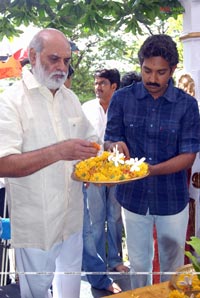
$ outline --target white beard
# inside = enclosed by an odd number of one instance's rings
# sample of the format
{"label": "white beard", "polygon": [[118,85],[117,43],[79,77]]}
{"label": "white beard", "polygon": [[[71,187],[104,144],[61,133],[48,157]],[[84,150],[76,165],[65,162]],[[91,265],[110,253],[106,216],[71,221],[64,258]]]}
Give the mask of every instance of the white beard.
{"label": "white beard", "polygon": [[[55,90],[59,88],[63,85],[67,78],[68,74],[68,71],[67,73],[62,71],[56,71],[49,74],[47,72],[41,63],[40,58],[38,53],[36,56],[36,63],[32,70],[33,74],[37,80],[40,84],[45,86],[49,89],[51,90]],[[53,76],[57,75],[61,76],[60,78],[56,78]]]}

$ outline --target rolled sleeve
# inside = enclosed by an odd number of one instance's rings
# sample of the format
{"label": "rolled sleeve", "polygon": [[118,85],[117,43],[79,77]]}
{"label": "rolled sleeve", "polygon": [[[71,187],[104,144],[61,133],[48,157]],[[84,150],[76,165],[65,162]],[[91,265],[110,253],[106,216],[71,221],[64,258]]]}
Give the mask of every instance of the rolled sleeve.
{"label": "rolled sleeve", "polygon": [[179,152],[182,153],[196,153],[200,151],[200,119],[197,101],[193,100],[190,105],[187,109],[185,114],[181,122],[181,134],[179,146]]}

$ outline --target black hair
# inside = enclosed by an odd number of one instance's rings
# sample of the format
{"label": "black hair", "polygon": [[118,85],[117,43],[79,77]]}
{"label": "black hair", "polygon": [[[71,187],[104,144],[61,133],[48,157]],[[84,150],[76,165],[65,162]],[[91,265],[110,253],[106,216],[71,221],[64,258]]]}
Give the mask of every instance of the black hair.
{"label": "black hair", "polygon": [[28,64],[30,64],[30,62],[28,58],[25,58],[21,61],[20,62],[22,67]]}
{"label": "black hair", "polygon": [[141,75],[134,71],[131,71],[126,73],[122,76],[120,86],[121,88],[132,84],[132,83],[139,82],[142,80],[141,77]]}
{"label": "black hair", "polygon": [[179,60],[177,48],[176,44],[172,39],[171,37],[165,34],[156,34],[158,35],[154,35],[150,36],[145,40],[138,53],[138,56],[141,67],[145,59],[147,59],[152,57],[156,57],[160,56],[168,62],[170,67],[172,67],[178,64]]}
{"label": "black hair", "polygon": [[113,69],[107,69],[97,70],[94,75],[95,79],[97,77],[102,77],[108,79],[112,85],[113,84],[116,83],[117,85],[116,91],[118,88],[119,90],[120,84],[120,75],[119,71],[115,68]]}
{"label": "black hair", "polygon": [[69,79],[74,73],[74,69],[71,65],[70,63],[68,70],[68,74],[67,78]]}

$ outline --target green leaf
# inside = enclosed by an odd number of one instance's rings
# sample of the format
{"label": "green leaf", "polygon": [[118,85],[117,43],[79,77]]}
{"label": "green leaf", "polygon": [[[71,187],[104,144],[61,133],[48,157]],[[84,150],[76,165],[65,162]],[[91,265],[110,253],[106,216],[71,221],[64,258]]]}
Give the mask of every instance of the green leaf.
{"label": "green leaf", "polygon": [[200,238],[194,236],[189,239],[191,239],[190,241],[186,241],[186,243],[192,246],[196,253],[200,256]]}
{"label": "green leaf", "polygon": [[[191,239],[190,241],[186,241],[187,244],[191,245],[194,250],[194,254],[193,254],[189,251],[185,251],[185,255],[190,259],[196,272],[200,272],[200,261],[197,259],[200,258],[200,238],[196,237],[192,237],[189,239]],[[200,279],[200,274],[196,274],[198,275],[198,279]]]}

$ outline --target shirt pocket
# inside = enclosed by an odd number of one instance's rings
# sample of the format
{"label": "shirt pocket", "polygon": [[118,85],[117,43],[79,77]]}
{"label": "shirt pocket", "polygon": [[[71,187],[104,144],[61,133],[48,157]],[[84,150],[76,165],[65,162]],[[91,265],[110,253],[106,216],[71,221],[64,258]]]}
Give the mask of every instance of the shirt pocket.
{"label": "shirt pocket", "polygon": [[145,133],[145,121],[144,117],[136,117],[126,116],[125,121],[124,119],[125,129],[125,134],[127,139],[130,143],[134,143],[132,142],[139,144],[144,137]]}
{"label": "shirt pocket", "polygon": [[70,117],[69,119],[68,117],[69,133],[69,137],[72,138],[84,138],[87,130],[87,125],[85,120],[84,122],[84,118],[80,117]]}
{"label": "shirt pocket", "polygon": [[165,120],[166,121],[161,121],[159,129],[159,138],[158,136],[159,144],[159,150],[166,155],[166,159],[171,157],[178,153],[178,137],[179,127],[179,123],[167,121]]}

